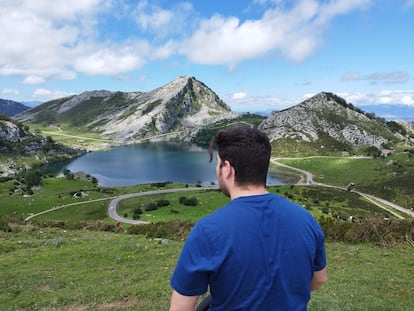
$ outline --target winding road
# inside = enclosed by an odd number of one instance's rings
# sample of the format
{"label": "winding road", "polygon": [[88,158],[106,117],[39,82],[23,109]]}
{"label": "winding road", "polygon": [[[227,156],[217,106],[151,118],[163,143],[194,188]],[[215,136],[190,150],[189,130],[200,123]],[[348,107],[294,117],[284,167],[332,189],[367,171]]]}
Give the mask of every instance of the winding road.
{"label": "winding road", "polygon": [[[164,193],[181,192],[197,190],[215,189],[211,187],[199,187],[197,188],[185,188],[162,190],[153,191],[129,194],[118,197],[110,202],[108,209],[108,215],[115,220],[124,223],[140,225],[139,224],[147,224],[148,222],[141,221],[124,218],[118,215],[116,209],[117,204],[121,201],[128,198],[159,194]],[[414,218],[414,211],[402,207],[386,200],[367,194],[353,190],[352,191],[365,198],[372,203],[389,212],[399,219],[405,219],[405,218],[393,210],[397,210]],[[346,187],[343,187],[314,182],[312,173],[304,170],[289,166],[285,164],[278,162],[276,158],[272,158],[271,162],[275,164],[298,172],[301,174],[301,178],[297,184],[300,185],[312,185],[335,188],[347,191]]]}

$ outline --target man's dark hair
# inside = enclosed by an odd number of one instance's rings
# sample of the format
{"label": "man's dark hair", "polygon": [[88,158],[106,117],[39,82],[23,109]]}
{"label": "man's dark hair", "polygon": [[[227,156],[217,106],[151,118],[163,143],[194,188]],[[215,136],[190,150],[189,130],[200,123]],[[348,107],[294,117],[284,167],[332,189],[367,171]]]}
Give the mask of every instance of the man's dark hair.
{"label": "man's dark hair", "polygon": [[218,131],[212,138],[209,149],[210,163],[213,158],[213,150],[215,147],[222,161],[229,161],[235,172],[235,182],[240,186],[250,184],[261,185],[266,184],[266,180],[269,164],[271,152],[271,146],[268,137],[256,128],[245,126],[241,126]]}

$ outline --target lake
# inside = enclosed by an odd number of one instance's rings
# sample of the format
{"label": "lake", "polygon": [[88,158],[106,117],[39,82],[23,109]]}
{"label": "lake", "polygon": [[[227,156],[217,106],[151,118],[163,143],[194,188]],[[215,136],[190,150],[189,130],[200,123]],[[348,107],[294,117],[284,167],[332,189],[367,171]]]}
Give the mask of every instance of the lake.
{"label": "lake", "polygon": [[[209,156],[206,148],[191,145],[187,145],[159,142],[121,146],[105,151],[98,151],[85,154],[77,158],[66,164],[62,169],[66,168],[73,172],[83,172],[91,175],[98,179],[98,185],[106,187],[112,187],[170,181],[192,184],[200,183],[203,185],[217,184],[215,172],[216,159],[209,163]],[[268,185],[276,185],[285,184],[286,180],[273,175],[269,175],[267,181]]]}

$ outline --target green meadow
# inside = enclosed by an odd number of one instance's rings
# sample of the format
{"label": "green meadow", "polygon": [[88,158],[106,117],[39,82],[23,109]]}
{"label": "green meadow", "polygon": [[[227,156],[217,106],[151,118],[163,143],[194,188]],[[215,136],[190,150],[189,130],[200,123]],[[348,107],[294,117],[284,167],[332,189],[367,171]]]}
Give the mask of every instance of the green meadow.
{"label": "green meadow", "polygon": [[[136,226],[121,224],[120,228],[107,215],[108,204],[113,198],[125,194],[166,189],[195,187],[191,185],[169,183],[110,188],[100,187],[88,180],[44,177],[41,186],[34,189],[29,196],[19,180],[0,182],[0,310],[167,310],[171,292],[169,280],[186,235],[195,221],[226,203],[228,199],[216,190],[198,190],[139,197],[121,201],[118,207],[118,215],[128,218],[149,221],[152,225]],[[284,185],[269,187],[269,191],[291,199],[305,208],[326,227],[329,282],[312,295],[308,310],[411,310],[414,303],[414,224],[413,220],[402,222],[391,214],[361,197],[357,193],[339,189],[315,186]],[[357,190],[394,201],[408,208],[412,207],[412,180],[405,175],[413,176],[413,161],[409,154],[401,153],[386,159],[320,158],[280,161],[313,172],[315,181],[344,187],[352,181]],[[355,217],[356,223],[348,222],[349,216]],[[28,217],[45,211],[25,222]],[[399,196],[389,195],[395,191]]]}
{"label": "green meadow", "polygon": [[314,181],[322,183],[345,187],[351,182],[355,184],[355,189],[359,191],[378,196],[407,208],[414,208],[414,155],[410,152],[401,152],[390,157],[371,159],[356,157],[317,157],[298,159],[281,159],[280,162],[301,169],[312,172],[314,176]]}

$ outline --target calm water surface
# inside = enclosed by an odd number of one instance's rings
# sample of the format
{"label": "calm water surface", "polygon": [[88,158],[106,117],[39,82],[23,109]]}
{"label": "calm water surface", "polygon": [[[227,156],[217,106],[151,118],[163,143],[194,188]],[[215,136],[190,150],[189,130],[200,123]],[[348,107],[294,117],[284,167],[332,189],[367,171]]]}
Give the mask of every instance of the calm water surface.
{"label": "calm water surface", "polygon": [[[207,150],[201,147],[167,143],[152,143],[146,144],[129,145],[117,147],[107,151],[103,151],[88,153],[75,159],[64,167],[73,172],[85,172],[97,178],[101,186],[111,187],[169,181],[194,184],[200,182],[204,185],[208,185],[212,183],[218,184],[215,174],[215,157],[213,162],[209,163],[209,156]],[[284,183],[273,176],[268,176],[268,184],[276,185]]]}

